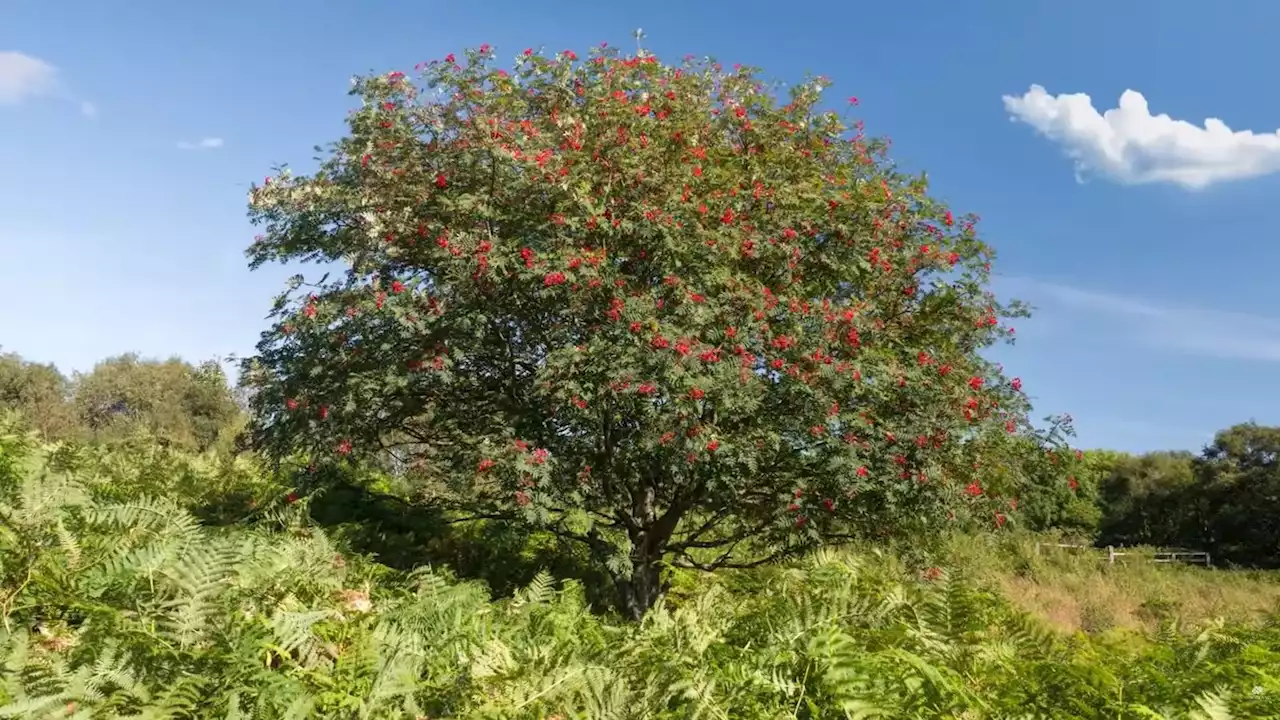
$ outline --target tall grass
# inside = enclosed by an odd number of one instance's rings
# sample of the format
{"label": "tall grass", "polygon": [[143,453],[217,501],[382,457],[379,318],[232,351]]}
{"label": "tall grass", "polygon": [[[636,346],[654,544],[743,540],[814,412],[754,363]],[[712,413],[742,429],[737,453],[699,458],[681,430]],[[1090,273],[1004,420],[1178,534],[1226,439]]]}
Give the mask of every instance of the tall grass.
{"label": "tall grass", "polygon": [[1168,622],[1176,622],[1190,629],[1205,627],[1219,620],[1257,624],[1272,618],[1280,608],[1280,572],[1239,570],[1152,561],[1156,548],[1124,548],[1127,554],[1110,563],[1105,549],[1067,549],[1052,547],[1059,537],[1013,533],[1001,536],[955,538],[945,545],[940,561],[965,568],[972,578],[996,589],[1015,606],[1046,621],[1053,628],[1067,632],[1100,632],[1114,630],[1153,632]]}

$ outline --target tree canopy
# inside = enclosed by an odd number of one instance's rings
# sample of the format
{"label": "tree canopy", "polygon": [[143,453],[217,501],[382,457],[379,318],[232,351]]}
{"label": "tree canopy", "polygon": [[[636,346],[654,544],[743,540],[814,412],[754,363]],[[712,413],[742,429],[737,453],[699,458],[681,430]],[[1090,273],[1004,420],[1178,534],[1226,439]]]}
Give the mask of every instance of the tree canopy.
{"label": "tree canopy", "polygon": [[1198,456],[1189,452],[1155,452],[1121,459],[1101,481],[1099,500],[1103,513],[1099,529],[1099,543],[1152,545],[1190,548],[1211,552],[1216,562],[1256,567],[1280,567],[1280,526],[1274,521],[1280,506],[1280,428],[1244,423],[1219,431],[1213,440]]}
{"label": "tree canopy", "polygon": [[74,414],[69,404],[72,389],[70,381],[53,365],[31,362],[14,353],[0,354],[0,410],[18,411],[44,438],[64,437],[71,433],[76,424]]}
{"label": "tree canopy", "polygon": [[102,360],[90,372],[76,375],[73,402],[77,415],[86,428],[95,435],[111,436],[129,432],[132,428],[141,427],[170,443],[201,450],[210,447],[224,431],[233,427],[240,413],[222,370],[214,361],[195,366],[175,357],[165,361],[144,359],[133,353]]}
{"label": "tree canopy", "polygon": [[1030,442],[1045,469],[1036,482],[1066,483],[1074,456],[1059,445],[1061,422],[1043,437],[1030,426],[1020,380],[1006,378],[981,352],[1014,334],[1003,322],[1025,310],[998,302],[986,288],[993,251],[976,236],[974,216],[958,217],[928,194],[924,179],[901,174],[887,158],[887,144],[820,104],[829,80],[809,77],[784,96],[749,69],[690,59],[672,66],[649,54],[523,52],[511,70],[495,67],[490,47],[421,66],[420,84],[400,72],[356,79],[349,130],[309,176],[284,171],[251,189],[251,218],[264,228],[248,252],[252,265],[303,260],[345,264],[346,273],[309,284],[299,275],[276,301],[274,323],[245,367],[254,389],[255,441],[278,457],[304,451],[320,462],[382,458],[448,487],[450,498],[486,517],[512,517],[542,525],[587,544],[615,574],[623,610],[641,616],[658,597],[663,562],[706,568],[758,563],[826,541],[864,534],[939,530],[958,520],[1004,525],[1028,475],[1001,470],[1013,442]]}
{"label": "tree canopy", "polygon": [[177,358],[161,360],[144,359],[132,353],[101,360],[91,371],[67,377],[53,365],[30,362],[15,354],[0,355],[0,410],[16,411],[47,440],[109,440],[129,435],[140,429],[179,449],[203,451],[220,439],[231,440],[231,433],[236,431],[243,416],[220,366],[213,361],[195,365]]}

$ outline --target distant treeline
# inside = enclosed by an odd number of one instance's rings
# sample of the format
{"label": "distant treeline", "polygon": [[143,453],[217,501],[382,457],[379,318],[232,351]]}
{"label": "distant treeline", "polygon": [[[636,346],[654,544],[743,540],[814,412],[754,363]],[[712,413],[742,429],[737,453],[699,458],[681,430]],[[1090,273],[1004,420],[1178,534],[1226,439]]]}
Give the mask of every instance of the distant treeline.
{"label": "distant treeline", "polygon": [[1087,451],[1087,473],[1078,479],[1072,503],[1062,503],[1049,488],[1037,488],[1036,497],[1026,498],[1025,521],[1035,529],[1058,529],[1094,540],[1099,545],[1144,545],[1209,551],[1217,562],[1263,568],[1280,567],[1280,428],[1246,423],[1219,432],[1212,443],[1197,454],[1185,451],[1161,451],[1134,456],[1110,451]]}
{"label": "distant treeline", "polygon": [[147,360],[130,353],[104,360],[88,372],[66,376],[53,365],[30,362],[14,353],[0,355],[0,410],[17,410],[45,440],[106,441],[143,429],[175,448],[200,452],[211,448],[221,440],[231,441],[243,418],[243,411],[220,366],[215,361],[194,365],[179,359]]}

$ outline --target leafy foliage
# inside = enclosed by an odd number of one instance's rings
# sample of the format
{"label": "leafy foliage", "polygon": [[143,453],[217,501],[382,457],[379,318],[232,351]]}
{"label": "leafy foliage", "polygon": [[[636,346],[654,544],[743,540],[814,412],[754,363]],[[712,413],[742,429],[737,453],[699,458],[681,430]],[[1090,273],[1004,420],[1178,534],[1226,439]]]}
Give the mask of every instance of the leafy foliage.
{"label": "leafy foliage", "polygon": [[[1073,463],[1065,482],[1028,484],[1027,490],[1020,498],[1018,518],[1026,528],[1035,531],[1058,531],[1066,535],[1091,540],[1097,535],[1106,503],[1100,498],[1100,489],[1104,479],[1110,477],[1115,467],[1124,457],[1119,453],[1102,450],[1090,450],[1080,453],[1078,462]],[[1015,471],[1036,475],[1045,464],[1053,465],[1054,456],[1044,456],[1028,448],[1025,453],[1012,455],[1007,466]]]}
{"label": "leafy foliage", "polygon": [[1153,453],[1120,461],[1105,477],[1102,488],[1103,521],[1099,529],[1102,542],[1190,547],[1211,552],[1217,561],[1264,568],[1280,567],[1280,528],[1274,520],[1280,510],[1280,428],[1241,424],[1221,431],[1199,456],[1183,452]]}
{"label": "leafy foliage", "polygon": [[92,478],[59,470],[58,452],[6,427],[0,434],[0,653],[0,718],[380,718],[423,717],[500,718],[1009,718],[1042,717],[1116,718],[1269,717],[1280,711],[1280,629],[1211,627],[1194,636],[1170,628],[1147,644],[1055,636],[959,575],[944,571],[923,579],[904,573],[889,557],[823,552],[789,564],[706,576],[664,599],[637,625],[590,613],[580,585],[541,575],[508,599],[492,602],[484,588],[426,568],[400,574],[345,552],[306,518],[305,502],[268,504],[257,524],[217,528],[203,525],[183,509],[182,489],[164,499],[96,492]]}
{"label": "leafy foliage", "polygon": [[127,434],[139,426],[167,441],[184,448],[203,450],[209,448],[233,428],[240,414],[220,367],[211,361],[196,367],[175,358],[164,362],[143,360],[131,353],[99,362],[92,371],[76,378],[73,402],[79,416],[95,437],[115,437]]}
{"label": "leafy foliage", "polygon": [[73,410],[67,401],[71,394],[70,381],[52,365],[29,362],[14,353],[0,354],[0,411],[20,412],[42,436],[48,438],[69,436],[76,424]]}
{"label": "leafy foliage", "polygon": [[938,534],[952,518],[1001,525],[1027,475],[996,472],[1014,439],[1056,448],[1063,424],[1043,437],[1030,430],[1020,379],[1007,380],[980,352],[1013,333],[999,321],[1023,313],[985,291],[993,252],[975,236],[974,218],[959,219],[886,160],[886,145],[818,107],[828,80],[811,77],[781,99],[747,67],[727,71],[711,61],[668,66],[649,55],[524,53],[511,72],[493,66],[489,47],[425,66],[422,90],[401,73],[357,79],[350,129],[312,176],[280,175],[251,190],[252,218],[266,228],[248,251],[254,267],[270,261],[314,260],[347,265],[345,275],[307,286],[299,275],[275,305],[277,321],[245,368],[253,385],[257,445],[279,457],[305,451],[322,459],[383,457],[446,485],[451,499],[485,514],[541,523],[585,544],[615,574],[622,608],[639,618],[659,596],[662,563],[710,569],[766,562],[828,541],[873,533]]}
{"label": "leafy foliage", "polygon": [[70,379],[52,365],[30,362],[13,353],[0,355],[0,411],[17,411],[45,440],[123,440],[140,431],[178,448],[203,452],[218,443],[229,444],[242,423],[242,413],[231,392],[222,368],[212,361],[195,366],[175,358],[165,361],[145,360],[132,353],[106,359],[86,373],[77,373]]}

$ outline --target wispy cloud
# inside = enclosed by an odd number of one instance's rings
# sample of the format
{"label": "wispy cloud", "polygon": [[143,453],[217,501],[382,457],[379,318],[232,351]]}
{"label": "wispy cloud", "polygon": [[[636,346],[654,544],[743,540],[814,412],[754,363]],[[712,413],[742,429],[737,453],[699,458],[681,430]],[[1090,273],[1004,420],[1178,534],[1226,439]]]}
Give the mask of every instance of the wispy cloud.
{"label": "wispy cloud", "polygon": [[217,149],[223,147],[225,143],[223,139],[218,137],[205,137],[195,142],[185,141],[181,141],[177,143],[177,148],[185,150],[202,150]]}
{"label": "wispy cloud", "polygon": [[1054,309],[1108,316],[1125,324],[1126,335],[1145,345],[1162,350],[1214,358],[1270,362],[1280,362],[1280,317],[1275,317],[1186,306],[1022,278],[1007,278],[1001,283],[1014,294],[1050,312]]}
{"label": "wispy cloud", "polygon": [[0,104],[9,105],[18,105],[30,99],[54,94],[59,86],[57,70],[54,66],[40,59],[15,51],[1,51],[0,56]]}
{"label": "wispy cloud", "polygon": [[0,51],[0,105],[17,106],[34,99],[47,97],[77,103],[85,117],[96,117],[97,109],[93,103],[75,98],[61,81],[58,70],[54,65],[42,59],[16,51]]}
{"label": "wispy cloud", "polygon": [[1118,107],[1099,114],[1089,95],[1083,93],[1050,95],[1043,86],[1033,85],[1022,96],[1004,95],[1004,106],[1012,120],[1026,123],[1050,140],[1060,145],[1075,162],[1078,180],[1089,174],[1101,175],[1124,184],[1168,183],[1194,190],[1221,182],[1245,179],[1280,172],[1280,130],[1258,133],[1248,130],[1234,131],[1218,118],[1207,118],[1201,126],[1163,114],[1152,115],[1145,97],[1135,90],[1126,90],[1120,97]]}

